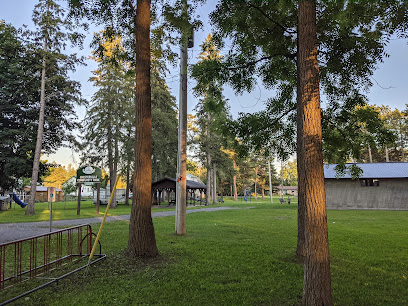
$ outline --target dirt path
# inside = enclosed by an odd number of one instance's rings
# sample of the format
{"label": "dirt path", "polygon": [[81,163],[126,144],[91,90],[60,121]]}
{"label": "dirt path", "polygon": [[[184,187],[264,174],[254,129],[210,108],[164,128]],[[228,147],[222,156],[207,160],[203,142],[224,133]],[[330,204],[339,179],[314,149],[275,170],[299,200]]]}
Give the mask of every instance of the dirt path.
{"label": "dirt path", "polygon": [[[16,223],[8,223],[0,224],[0,243],[2,243],[32,237],[38,235],[44,234],[49,232],[49,221],[42,221],[40,222]],[[54,228],[61,228],[84,224],[91,224],[100,223],[103,218],[101,217],[96,217],[94,218],[90,218],[66,220],[60,220],[51,222]],[[206,208],[187,210],[187,214],[201,212],[209,212],[233,209],[242,209],[237,207],[215,207],[213,208]],[[106,222],[130,220],[130,215],[120,215],[118,216],[111,216],[107,217]],[[153,212],[151,217],[155,218],[158,217],[175,216],[175,211],[163,211],[161,212]],[[251,207],[242,207],[245,208],[253,208]]]}

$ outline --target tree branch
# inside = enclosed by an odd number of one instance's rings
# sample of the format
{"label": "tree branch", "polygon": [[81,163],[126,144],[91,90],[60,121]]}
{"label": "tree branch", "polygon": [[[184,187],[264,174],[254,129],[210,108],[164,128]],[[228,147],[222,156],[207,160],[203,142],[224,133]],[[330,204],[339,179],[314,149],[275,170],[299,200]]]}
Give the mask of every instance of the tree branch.
{"label": "tree branch", "polygon": [[287,58],[293,60],[296,58],[297,54],[296,51],[295,53],[289,54],[276,54],[268,56],[265,56],[253,61],[249,62],[244,65],[240,66],[227,67],[228,70],[235,70],[247,68],[251,66],[253,66],[259,62],[270,59],[277,56],[282,56]]}
{"label": "tree branch", "polygon": [[286,28],[286,27],[274,20],[269,16],[260,8],[251,3],[248,2],[244,0],[242,0],[245,4],[259,11],[265,17],[270,21],[275,24],[275,25],[279,27],[285,32],[291,35],[296,34],[298,33],[296,31],[292,31]]}

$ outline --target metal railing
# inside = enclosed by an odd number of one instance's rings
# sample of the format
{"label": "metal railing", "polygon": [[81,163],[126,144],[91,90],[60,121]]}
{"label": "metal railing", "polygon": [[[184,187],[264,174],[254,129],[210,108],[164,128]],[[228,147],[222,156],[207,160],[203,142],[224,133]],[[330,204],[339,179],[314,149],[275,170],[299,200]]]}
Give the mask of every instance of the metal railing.
{"label": "metal railing", "polygon": [[[85,256],[89,256],[92,248],[92,229],[90,225],[81,225],[55,231],[45,234],[6,243],[0,244],[0,291],[8,287],[25,280],[33,278],[57,268],[66,263],[72,262],[74,258],[80,258]],[[73,273],[71,272],[58,278],[48,278],[53,280],[49,282],[46,285]],[[22,296],[39,289],[39,287],[21,295]],[[100,251],[101,254],[101,246],[99,243]],[[100,254],[100,258],[105,256]]]}

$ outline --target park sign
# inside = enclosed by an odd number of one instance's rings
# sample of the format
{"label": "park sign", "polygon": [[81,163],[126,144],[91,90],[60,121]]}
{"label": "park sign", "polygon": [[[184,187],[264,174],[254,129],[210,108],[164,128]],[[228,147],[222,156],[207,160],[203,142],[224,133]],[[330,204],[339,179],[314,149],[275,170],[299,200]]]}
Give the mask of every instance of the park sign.
{"label": "park sign", "polygon": [[77,171],[77,183],[101,183],[101,179],[102,173],[100,168],[88,165],[80,168]]}

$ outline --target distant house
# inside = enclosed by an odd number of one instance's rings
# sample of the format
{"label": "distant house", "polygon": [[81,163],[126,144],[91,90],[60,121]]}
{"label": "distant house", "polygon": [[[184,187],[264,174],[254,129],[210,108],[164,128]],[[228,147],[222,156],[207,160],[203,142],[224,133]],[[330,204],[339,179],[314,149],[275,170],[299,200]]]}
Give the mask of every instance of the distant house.
{"label": "distant house", "polygon": [[[363,172],[359,179],[352,180],[349,174],[339,178],[336,177],[335,164],[325,165],[324,168],[327,209],[374,209],[397,210],[408,210],[408,162],[389,162],[387,163],[375,163],[355,164],[363,170]],[[348,168],[352,164],[347,164]]]}
{"label": "distant house", "polygon": [[[35,201],[42,202],[48,202],[49,196],[50,191],[49,191],[48,187],[41,186],[37,186],[36,189]],[[57,202],[61,202],[63,199],[63,193],[61,189],[57,188],[55,190],[55,194],[53,194],[53,197],[55,197],[55,201]],[[24,189],[26,192],[30,192],[31,188],[30,186],[25,186]]]}
{"label": "distant house", "polygon": [[280,196],[282,196],[282,192],[283,190],[283,195],[289,195],[297,197],[298,195],[298,186],[282,186],[281,185],[273,187],[273,191],[277,193]]}
{"label": "distant house", "polygon": [[[81,184],[81,196],[84,197],[92,197],[93,193],[93,189],[92,186],[84,185],[86,184]],[[76,187],[77,181],[77,180],[76,176],[72,176],[71,178],[66,181],[63,185],[64,186],[67,184],[74,184]],[[77,196],[78,194],[78,190],[77,188],[75,192],[72,192],[68,195]]]}

